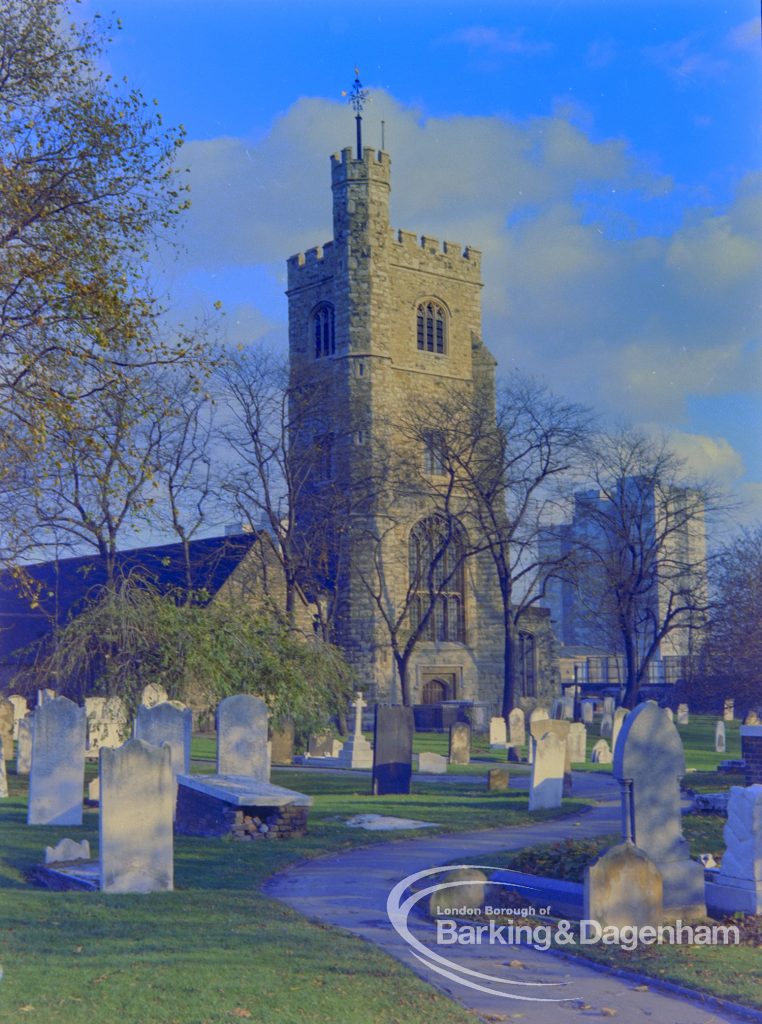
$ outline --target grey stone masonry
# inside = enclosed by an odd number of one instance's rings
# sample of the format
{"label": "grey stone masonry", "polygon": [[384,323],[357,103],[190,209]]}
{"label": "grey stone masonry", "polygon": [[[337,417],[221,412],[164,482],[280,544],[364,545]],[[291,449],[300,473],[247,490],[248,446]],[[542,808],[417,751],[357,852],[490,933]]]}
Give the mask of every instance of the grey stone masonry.
{"label": "grey stone masonry", "polygon": [[81,825],[84,787],[86,735],[86,710],[64,697],[50,698],[36,708],[32,721],[32,755],[27,822],[31,825]]}

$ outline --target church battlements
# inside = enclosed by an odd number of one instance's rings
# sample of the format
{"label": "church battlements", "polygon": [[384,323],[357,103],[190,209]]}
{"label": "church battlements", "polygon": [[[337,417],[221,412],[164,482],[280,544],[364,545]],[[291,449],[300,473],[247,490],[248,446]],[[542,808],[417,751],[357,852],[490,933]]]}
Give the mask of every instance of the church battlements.
{"label": "church battlements", "polygon": [[392,255],[397,258],[404,255],[410,255],[418,259],[422,256],[432,255],[442,261],[455,261],[459,270],[470,278],[480,279],[481,251],[469,246],[463,247],[460,243],[448,240],[440,243],[438,239],[425,235],[419,236],[415,233],[399,229],[391,229],[390,238],[392,245]]}
{"label": "church battlements", "polygon": [[332,154],[331,161],[332,184],[336,185],[348,181],[366,180],[369,176],[372,180],[390,182],[391,162],[389,154],[381,150],[377,150],[372,147],[364,147],[362,159],[354,159],[352,155],[353,151],[351,147],[346,147],[339,153]]}

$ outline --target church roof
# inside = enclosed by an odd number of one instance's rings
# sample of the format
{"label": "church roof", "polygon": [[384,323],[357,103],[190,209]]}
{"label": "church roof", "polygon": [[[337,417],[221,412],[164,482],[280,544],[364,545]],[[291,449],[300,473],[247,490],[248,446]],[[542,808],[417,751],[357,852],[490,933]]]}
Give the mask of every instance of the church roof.
{"label": "church roof", "polygon": [[[33,608],[31,599],[9,572],[0,573],[0,664],[14,661],[14,653],[51,633],[54,624],[62,625],[81,611],[87,601],[106,581],[106,560],[96,553],[28,565],[23,567],[37,594],[38,607]],[[256,540],[256,534],[246,533],[193,540],[189,543],[192,586],[194,591],[204,591],[210,601],[235,570]],[[116,570],[122,575],[145,580],[164,595],[186,587],[185,562],[182,543],[171,543],[121,551],[116,554]]]}

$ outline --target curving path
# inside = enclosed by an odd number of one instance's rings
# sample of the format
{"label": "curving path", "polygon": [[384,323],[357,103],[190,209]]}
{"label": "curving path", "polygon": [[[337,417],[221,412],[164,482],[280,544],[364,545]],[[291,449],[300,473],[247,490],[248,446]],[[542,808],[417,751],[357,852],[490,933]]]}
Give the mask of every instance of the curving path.
{"label": "curving path", "polygon": [[[599,800],[593,810],[565,818],[518,827],[497,828],[486,831],[396,841],[305,862],[269,879],[263,891],[308,917],[347,930],[375,944],[410,967],[417,974],[467,1008],[494,1021],[510,1021],[517,1013],[525,1024],[589,1024],[590,1020],[612,1018],[623,1024],[734,1024],[743,1019],[725,1011],[719,1012],[688,999],[658,991],[638,991],[636,983],[527,946],[490,946],[458,947],[457,962],[460,966],[525,982],[552,982],[562,984],[571,1001],[540,1003],[507,999],[473,990],[441,976],[415,959],[409,946],[395,932],[386,916],[386,902],[390,889],[408,874],[455,860],[476,864],[489,862],[489,854],[572,837],[591,837],[620,829],[618,788],[610,776],[574,773],[574,794]],[[416,922],[415,934],[432,948],[434,929],[429,922]],[[559,990],[528,989],[529,994],[556,994]]]}

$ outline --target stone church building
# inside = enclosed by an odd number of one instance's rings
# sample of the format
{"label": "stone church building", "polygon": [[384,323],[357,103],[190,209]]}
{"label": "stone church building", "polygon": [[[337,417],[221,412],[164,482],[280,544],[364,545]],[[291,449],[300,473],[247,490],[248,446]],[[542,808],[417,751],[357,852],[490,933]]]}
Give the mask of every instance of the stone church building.
{"label": "stone church building", "polygon": [[[414,437],[410,423],[424,423],[427,405],[446,393],[495,407],[495,360],[482,342],[480,251],[389,227],[391,164],[388,153],[365,147],[358,159],[349,148],[331,157],[333,240],[288,260],[288,285],[292,444],[303,456],[304,478],[297,492],[295,513],[306,534],[319,517],[325,526],[319,547],[334,608],[333,636],[356,670],[358,681],[373,701],[402,703],[399,671],[392,653],[391,634],[403,644],[430,594],[416,594],[422,560],[435,549],[442,520],[432,499],[441,469],[424,433]],[[498,712],[503,688],[503,637],[500,595],[491,557],[487,551],[458,561],[465,534],[455,535],[441,570],[444,575],[429,622],[410,656],[406,675],[409,703],[421,706],[455,699],[482,702]],[[548,700],[558,689],[557,664],[548,613],[539,609],[526,616],[521,635],[518,691],[526,708]]]}

